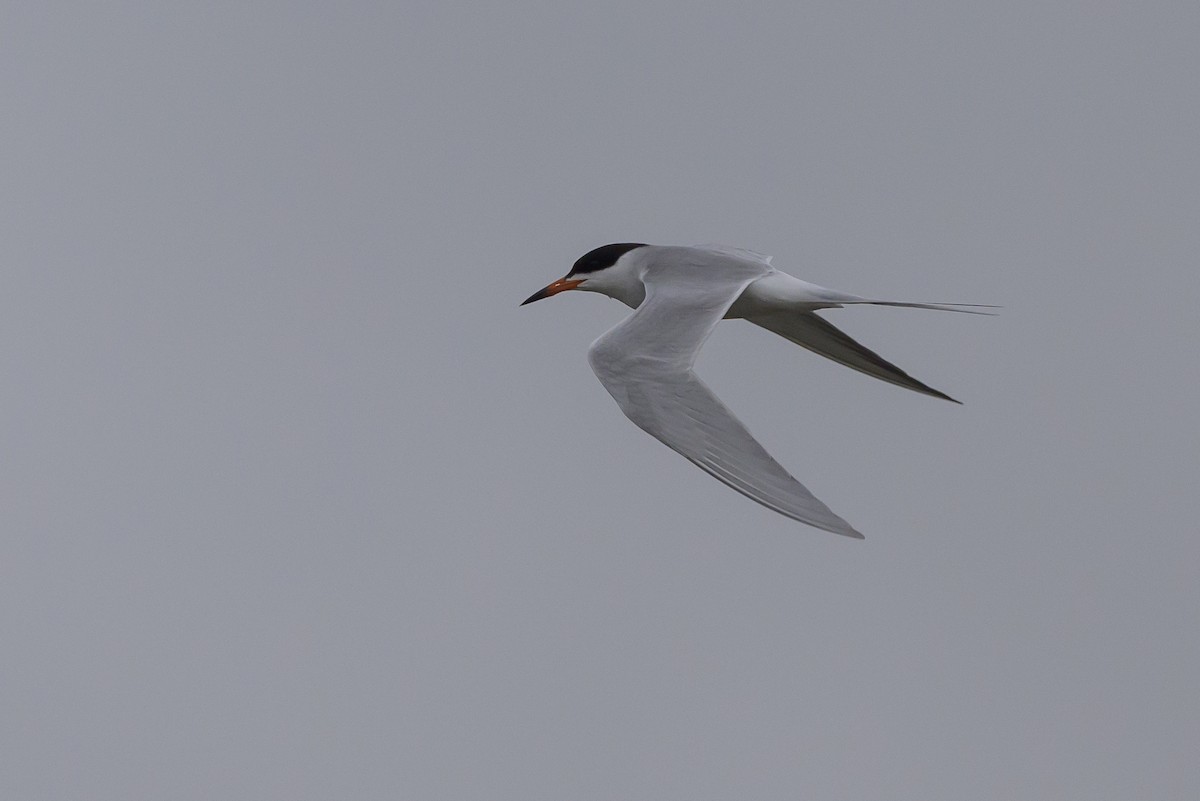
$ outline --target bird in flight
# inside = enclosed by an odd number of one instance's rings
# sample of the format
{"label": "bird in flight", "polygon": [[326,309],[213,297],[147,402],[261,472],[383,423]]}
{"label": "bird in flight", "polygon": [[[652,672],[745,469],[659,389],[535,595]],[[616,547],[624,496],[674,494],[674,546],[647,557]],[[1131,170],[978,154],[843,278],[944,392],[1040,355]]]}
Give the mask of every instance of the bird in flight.
{"label": "bird in flight", "polygon": [[706,472],[751,499],[787,517],[830,532],[861,539],[862,535],[825,505],[774,459],[691,369],[701,347],[720,319],[745,319],[814,352],[866,374],[911,390],[957,403],[954,399],[907,374],[814,313],[820,310],[860,304],[894,306],[985,314],[979,305],[913,303],[875,300],[821,287],[774,269],[770,258],[747,250],[711,245],[691,247],[617,243],[596,248],[578,259],[568,274],[528,297],[521,306],[570,290],[595,291],[625,303],[636,311],[592,343],[587,356],[594,372],[628,419]]}

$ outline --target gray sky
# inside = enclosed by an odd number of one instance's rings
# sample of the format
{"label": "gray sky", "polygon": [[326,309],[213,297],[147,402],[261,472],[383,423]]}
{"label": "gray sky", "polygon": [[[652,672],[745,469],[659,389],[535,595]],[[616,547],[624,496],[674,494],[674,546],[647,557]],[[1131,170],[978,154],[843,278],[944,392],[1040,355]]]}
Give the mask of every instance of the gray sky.
{"label": "gray sky", "polygon": [[[28,801],[68,799],[1192,799],[1200,795],[1200,455],[1197,299],[1200,295],[1200,8],[1194,3],[639,3],[444,3],[8,4],[0,15],[0,356],[0,752],[0,796]],[[840,310],[830,319],[965,407],[908,393],[820,359],[740,322],[722,325],[702,355],[699,372],[796,476],[868,536],[859,543],[792,523],[723,488],[626,422],[585,364],[586,345],[626,313],[612,300],[572,294],[519,310],[516,305],[587,250],[608,241],[724,242],[774,254],[780,268],[837,289],[896,299],[1004,304],[996,319],[894,309]]]}

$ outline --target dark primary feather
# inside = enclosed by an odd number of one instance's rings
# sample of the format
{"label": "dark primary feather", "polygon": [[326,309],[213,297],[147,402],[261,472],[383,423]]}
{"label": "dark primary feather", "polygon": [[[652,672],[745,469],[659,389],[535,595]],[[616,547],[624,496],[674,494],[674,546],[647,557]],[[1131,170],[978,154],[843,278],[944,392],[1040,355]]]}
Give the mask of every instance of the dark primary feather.
{"label": "dark primary feather", "polygon": [[775,312],[746,317],[749,321],[780,335],[794,343],[846,366],[885,381],[917,392],[957,403],[961,402],[923,383],[861,344],[815,313]]}

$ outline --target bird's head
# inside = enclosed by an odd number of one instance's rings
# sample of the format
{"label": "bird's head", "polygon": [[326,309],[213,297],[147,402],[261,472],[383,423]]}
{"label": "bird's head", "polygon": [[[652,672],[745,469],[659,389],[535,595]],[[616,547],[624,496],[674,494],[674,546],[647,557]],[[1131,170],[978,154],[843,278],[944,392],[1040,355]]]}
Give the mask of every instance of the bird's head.
{"label": "bird's head", "polygon": [[520,305],[525,305],[565,291],[576,289],[604,294],[636,307],[644,296],[644,288],[626,255],[633,251],[646,245],[639,243],[617,243],[603,246],[590,251],[576,261],[569,273],[530,296]]}

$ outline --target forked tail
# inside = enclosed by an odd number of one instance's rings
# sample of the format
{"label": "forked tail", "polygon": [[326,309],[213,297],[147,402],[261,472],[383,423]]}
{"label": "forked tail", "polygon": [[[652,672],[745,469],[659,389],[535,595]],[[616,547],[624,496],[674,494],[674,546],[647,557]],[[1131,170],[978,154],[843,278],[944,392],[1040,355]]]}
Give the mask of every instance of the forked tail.
{"label": "forked tail", "polygon": [[924,309],[964,313],[991,316],[996,316],[998,312],[982,311],[980,309],[998,309],[1003,307],[988,304],[932,303],[924,303],[885,301],[863,299],[861,300],[839,300],[844,305],[860,304],[897,307]]}

